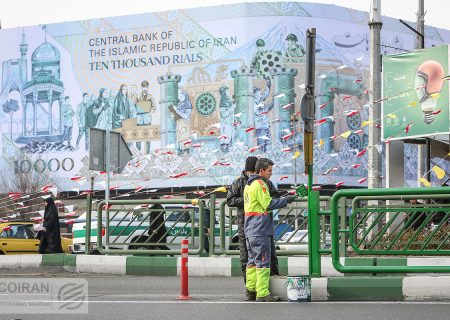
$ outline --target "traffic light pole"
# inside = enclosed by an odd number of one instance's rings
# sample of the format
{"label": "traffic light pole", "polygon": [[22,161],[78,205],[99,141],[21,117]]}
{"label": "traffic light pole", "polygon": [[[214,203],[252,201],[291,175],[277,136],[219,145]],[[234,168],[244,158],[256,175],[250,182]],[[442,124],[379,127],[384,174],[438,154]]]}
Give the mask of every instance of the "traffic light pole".
{"label": "traffic light pole", "polygon": [[313,158],[314,136],[315,108],[315,51],[316,29],[312,28],[306,31],[306,82],[305,84],[306,92],[302,98],[301,107],[301,112],[304,123],[304,143],[305,171],[308,175],[308,238],[309,266],[309,275],[315,277],[320,277],[321,273],[320,240],[320,223],[318,214],[319,200],[319,193],[313,190]]}

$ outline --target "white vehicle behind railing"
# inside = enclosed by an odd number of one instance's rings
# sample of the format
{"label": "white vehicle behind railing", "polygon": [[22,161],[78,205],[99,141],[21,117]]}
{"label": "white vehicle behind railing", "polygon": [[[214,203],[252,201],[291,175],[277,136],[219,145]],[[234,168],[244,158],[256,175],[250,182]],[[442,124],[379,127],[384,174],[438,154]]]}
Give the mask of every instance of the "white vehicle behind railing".
{"label": "white vehicle behind railing", "polygon": [[[148,230],[151,223],[149,211],[136,212],[123,210],[123,211],[110,211],[109,236],[109,249],[152,249],[151,246],[140,245],[137,243],[145,243],[149,236]],[[192,232],[191,219],[192,210],[194,210],[194,243],[189,243],[198,248],[200,240],[204,241],[204,239],[199,239],[199,209],[196,207],[185,209],[180,206],[174,205],[165,205],[163,211],[165,211],[165,228],[167,232],[166,243],[160,243],[172,249],[179,249],[182,239],[187,238],[192,239],[191,232]],[[85,253],[86,219],[86,212],[75,220],[72,230],[73,234],[73,253]],[[97,212],[93,210],[91,224],[91,251],[97,252]],[[219,219],[216,215],[214,244],[216,248],[220,247],[219,225],[218,223]],[[236,246],[238,241],[237,230],[237,226],[233,225],[232,230],[235,235],[232,240],[232,246]],[[106,220],[103,218],[102,229],[102,243],[105,245]],[[226,241],[226,248],[230,247],[229,241],[227,236]],[[209,210],[205,210],[205,214],[209,214]],[[127,243],[123,246],[119,243]],[[135,242],[137,245],[130,245]],[[209,225],[204,227],[209,229]]]}

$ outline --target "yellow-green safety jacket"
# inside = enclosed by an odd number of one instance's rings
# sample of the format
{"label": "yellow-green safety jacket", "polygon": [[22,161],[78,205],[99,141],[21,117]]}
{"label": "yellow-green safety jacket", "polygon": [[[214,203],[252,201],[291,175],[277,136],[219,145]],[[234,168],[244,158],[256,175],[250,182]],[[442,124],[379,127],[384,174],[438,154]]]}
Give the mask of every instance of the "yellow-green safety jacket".
{"label": "yellow-green safety jacket", "polygon": [[273,218],[268,212],[277,209],[282,208],[287,206],[287,197],[282,197],[274,200],[270,195],[268,186],[260,175],[251,175],[244,189],[244,203],[245,219],[244,228],[246,237],[253,236],[270,236],[274,234],[274,229]]}

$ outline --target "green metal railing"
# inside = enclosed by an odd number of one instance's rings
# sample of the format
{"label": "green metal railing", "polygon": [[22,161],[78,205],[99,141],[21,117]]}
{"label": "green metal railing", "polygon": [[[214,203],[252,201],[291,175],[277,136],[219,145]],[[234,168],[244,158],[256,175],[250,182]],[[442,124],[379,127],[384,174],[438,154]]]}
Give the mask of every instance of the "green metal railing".
{"label": "green metal railing", "polygon": [[[104,209],[105,201],[99,202],[97,214],[97,250],[102,254],[165,255],[176,255],[181,254],[180,244],[182,239],[189,238],[190,253],[194,255],[199,254],[204,250],[205,233],[204,218],[204,206],[202,202],[198,202],[198,207],[191,207],[191,200],[109,200],[109,208]],[[162,209],[143,208],[137,209],[130,209],[116,208],[121,206],[153,205],[151,204],[172,205],[177,205],[181,207],[174,207],[166,206]],[[149,242],[150,238],[148,230],[157,230],[163,229],[160,234],[166,241]],[[155,224],[158,218],[165,213],[164,222],[157,226]],[[86,222],[86,229],[91,228],[91,222],[89,218]],[[102,233],[103,227],[105,231],[103,238]]]}
{"label": "green metal railing", "polygon": [[[450,204],[434,203],[450,199],[450,188],[446,187],[438,188],[405,188],[350,190],[341,190],[336,192],[331,200],[332,262],[337,271],[345,273],[403,273],[450,272],[450,266],[347,266],[342,264],[340,258],[346,255],[346,250],[351,255],[419,256],[428,255],[450,255],[450,228],[449,224],[450,212]],[[353,197],[350,216],[339,212],[339,204]],[[405,201],[416,200],[418,199],[430,202],[413,204]]]}
{"label": "green metal railing", "polygon": [[[276,217],[275,229],[280,231],[275,236],[275,246],[279,248],[276,254],[280,256],[295,255],[308,255],[308,231],[307,233],[309,217],[307,197],[301,198],[288,207],[278,210],[274,213]],[[220,231],[220,249],[222,254],[233,255],[238,255],[238,230],[231,227],[238,225],[237,216],[237,208],[231,208],[226,205],[226,201],[223,201],[220,205],[219,227]],[[319,247],[320,254],[330,254],[331,238],[329,231],[329,203],[332,198],[324,196],[319,198],[320,202],[317,207],[320,211],[319,223],[317,225],[318,229]]]}

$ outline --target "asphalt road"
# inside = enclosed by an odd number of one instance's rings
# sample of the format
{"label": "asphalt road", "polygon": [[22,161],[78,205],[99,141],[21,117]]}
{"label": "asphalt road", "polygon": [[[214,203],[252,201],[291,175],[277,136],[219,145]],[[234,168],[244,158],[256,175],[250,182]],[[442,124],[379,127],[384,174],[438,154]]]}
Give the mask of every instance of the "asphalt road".
{"label": "asphalt road", "polygon": [[251,303],[242,301],[243,285],[242,279],[237,277],[225,278],[214,277],[190,278],[189,288],[192,301],[180,301],[174,300],[179,294],[180,279],[176,277],[149,277],[127,276],[92,275],[67,273],[58,267],[41,269],[0,270],[0,277],[37,278],[43,278],[54,279],[62,277],[67,278],[85,278],[88,283],[88,314],[51,314],[3,314],[0,307],[0,319],[62,319],[66,320],[75,319],[106,319],[110,320],[159,319],[178,319],[200,320],[225,319],[229,320],[270,319],[306,319],[311,320],[318,319],[373,320],[390,319],[401,320],[450,319],[450,302],[338,302],[292,303],[285,302],[269,303]]}

